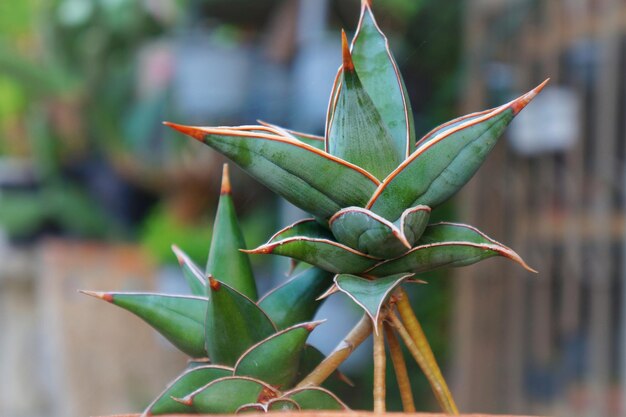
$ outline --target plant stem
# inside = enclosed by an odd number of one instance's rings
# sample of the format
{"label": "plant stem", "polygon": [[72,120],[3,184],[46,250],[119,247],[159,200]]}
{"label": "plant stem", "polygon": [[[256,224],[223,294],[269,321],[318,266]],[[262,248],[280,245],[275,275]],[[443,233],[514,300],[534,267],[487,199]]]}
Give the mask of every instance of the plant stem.
{"label": "plant stem", "polygon": [[394,312],[391,312],[388,317],[407,347],[409,351],[416,361],[424,373],[432,388],[438,402],[445,413],[453,415],[458,415],[458,410],[436,363],[433,366],[422,350],[420,350],[412,338],[407,329]]}
{"label": "plant stem", "polygon": [[410,381],[401,347],[397,338],[393,330],[389,324],[385,322],[384,328],[393,365],[400,394],[404,412],[416,412]]}
{"label": "plant stem", "polygon": [[379,320],[377,331],[374,332],[373,356],[374,364],[374,378],[373,391],[374,413],[384,413],[386,409],[385,399],[386,395],[386,371],[386,360],[384,338],[382,327],[382,320]]}
{"label": "plant stem", "polygon": [[319,385],[327,379],[349,356],[372,332],[372,327],[371,319],[365,313],[356,325],[327,357],[308,375],[296,386],[299,388],[315,385]]}

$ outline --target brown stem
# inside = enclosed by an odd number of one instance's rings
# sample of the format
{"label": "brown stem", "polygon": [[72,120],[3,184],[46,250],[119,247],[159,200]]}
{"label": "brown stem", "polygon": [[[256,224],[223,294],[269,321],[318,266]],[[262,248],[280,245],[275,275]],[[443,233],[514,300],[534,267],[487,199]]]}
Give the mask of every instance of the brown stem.
{"label": "brown stem", "polygon": [[384,328],[391,358],[393,364],[404,412],[416,412],[410,381],[401,347],[397,338],[393,330],[388,323],[384,323]]}
{"label": "brown stem", "polygon": [[409,351],[416,361],[424,373],[432,388],[437,400],[444,412],[453,415],[458,415],[458,410],[436,363],[434,367],[423,351],[419,349],[417,345],[412,338],[407,329],[394,312],[391,312],[388,317],[407,347]]}
{"label": "brown stem", "polygon": [[296,386],[299,388],[315,385],[319,385],[327,379],[349,356],[372,332],[372,327],[371,319],[365,313],[356,325],[337,346],[332,353],[327,356],[318,366]]}
{"label": "brown stem", "polygon": [[386,392],[386,382],[385,378],[386,364],[384,337],[382,330],[382,321],[380,319],[377,331],[374,332],[373,356],[374,364],[374,378],[373,391],[374,413],[384,413],[386,410],[385,400]]}

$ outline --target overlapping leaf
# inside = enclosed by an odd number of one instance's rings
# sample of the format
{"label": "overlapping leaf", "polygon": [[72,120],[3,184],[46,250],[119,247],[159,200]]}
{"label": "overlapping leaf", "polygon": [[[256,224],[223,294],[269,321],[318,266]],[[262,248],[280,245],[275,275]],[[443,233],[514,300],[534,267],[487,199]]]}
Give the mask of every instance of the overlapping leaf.
{"label": "overlapping leaf", "polygon": [[194,358],[207,357],[204,341],[204,319],[207,308],[207,299],[202,297],[145,293],[127,293],[82,291],[84,293],[111,303],[127,310],[139,317],[155,329],[179,349]]}
{"label": "overlapping leaf", "polygon": [[219,203],[214,223],[212,239],[206,269],[206,274],[211,275],[253,300],[257,300],[257,289],[248,255],[239,250],[246,248],[245,241],[239,225],[231,195],[231,188],[227,164],[224,163]]}
{"label": "overlapping leaf", "polygon": [[301,355],[310,332],[321,322],[310,322],[296,325],[281,331],[254,345],[241,356],[235,365],[235,375],[257,378],[279,389],[289,387],[293,383],[298,371]]}
{"label": "overlapping leaf", "polygon": [[201,333],[206,335],[206,349],[210,357],[214,362],[227,365],[234,365],[240,356],[251,346],[275,333],[276,328],[269,318],[253,301],[229,286],[211,277],[209,277],[209,300],[206,310],[205,331]]}
{"label": "overlapping leaf", "polygon": [[364,87],[371,99],[393,141],[393,146],[400,161],[405,159],[410,153],[415,136],[413,122],[413,116],[405,86],[395,61],[390,50],[387,38],[378,27],[368,1],[363,1],[359,23],[352,44],[352,57],[356,71]]}
{"label": "overlapping leaf", "polygon": [[439,205],[455,193],[473,176],[510,122],[541,90],[548,80],[521,97],[480,116],[468,118],[453,126],[447,126],[424,142],[401,164],[385,179],[366,206],[370,210],[388,219],[397,219],[406,208],[421,205],[432,207]]}
{"label": "overlapping leaf", "polygon": [[294,325],[312,320],[321,302],[316,300],[332,282],[333,274],[318,268],[312,267],[301,272],[283,284],[277,287],[260,299],[257,303],[276,325],[278,329],[284,329]]}
{"label": "overlapping leaf", "polygon": [[205,365],[186,371],[169,384],[169,385],[147,408],[142,415],[142,417],[151,415],[172,414],[184,414],[192,412],[193,408],[186,404],[174,400],[173,398],[181,398],[188,394],[193,392],[214,380],[233,375],[233,369],[227,367],[212,365]]}
{"label": "overlapping leaf", "polygon": [[[341,88],[338,95],[328,139],[329,153],[361,167],[380,179],[385,178],[402,160],[405,154],[399,154],[394,147],[394,140],[387,130],[386,126],[368,94],[363,87],[354,67],[344,32],[342,38],[344,62],[341,78]],[[407,142],[405,137],[404,144],[405,148]]]}
{"label": "overlapping leaf", "polygon": [[402,256],[391,260],[385,261],[368,271],[367,274],[380,277],[405,272],[421,273],[444,267],[457,267],[469,265],[496,255],[506,257],[518,263],[528,270],[534,272],[521,258],[518,254],[509,248],[490,238],[483,233],[472,227],[467,225],[451,223],[439,223],[428,226],[415,247]]}
{"label": "overlapping leaf", "polygon": [[368,172],[356,166],[301,142],[278,135],[252,132],[240,129],[193,127],[166,123],[167,125],[188,135],[208,145],[230,158],[255,178],[272,190],[297,206],[321,219],[327,219],[343,207],[365,205],[380,182]]}
{"label": "overlapping leaf", "polygon": [[327,271],[338,273],[344,272],[349,273],[359,273],[375,265],[378,259],[336,242],[330,233],[319,225],[313,220],[304,220],[277,232],[266,244],[247,252],[258,254],[275,254],[290,257],[319,267]]}

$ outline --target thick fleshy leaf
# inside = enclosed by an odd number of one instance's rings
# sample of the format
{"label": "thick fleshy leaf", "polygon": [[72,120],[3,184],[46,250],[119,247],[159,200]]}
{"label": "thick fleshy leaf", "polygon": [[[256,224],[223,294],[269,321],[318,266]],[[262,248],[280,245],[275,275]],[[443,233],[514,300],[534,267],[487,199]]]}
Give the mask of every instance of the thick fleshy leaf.
{"label": "thick fleshy leaf", "polygon": [[348,407],[337,397],[329,391],[320,387],[309,387],[307,388],[295,389],[284,394],[282,398],[288,398],[297,402],[302,410],[348,410]]}
{"label": "thick fleshy leaf", "polygon": [[209,301],[206,311],[205,331],[206,347],[212,362],[227,365],[234,365],[242,354],[253,345],[275,333],[276,328],[267,315],[251,300],[231,287],[209,276]]}
{"label": "thick fleshy leaf", "polygon": [[359,273],[374,266],[379,260],[369,255],[360,252],[337,242],[331,237],[326,238],[303,236],[295,236],[282,239],[278,237],[274,237],[267,243],[255,249],[248,251],[249,253],[260,254],[274,254],[293,258],[316,266],[324,270],[336,273]]}
{"label": "thick fleshy leaf", "polygon": [[333,274],[317,268],[313,267],[301,272],[281,285],[277,287],[260,299],[257,303],[276,325],[278,329],[284,329],[298,323],[306,322],[312,320],[321,303],[317,299],[332,282]]}
{"label": "thick fleshy leaf", "polygon": [[201,388],[179,400],[181,403],[189,405],[196,411],[200,413],[233,413],[238,410],[241,406],[266,401],[279,395],[278,391],[269,385],[261,381],[252,378],[235,376],[233,377],[226,377],[213,381]]}
{"label": "thick fleshy leaf", "polygon": [[343,274],[335,276],[335,282],[339,290],[347,295],[369,315],[373,322],[375,330],[378,331],[377,327],[382,306],[396,287],[414,275],[401,273],[384,277],[373,279],[369,279],[347,274]]}
{"label": "thick fleshy leaf", "polygon": [[263,184],[295,205],[321,219],[327,219],[343,207],[354,206],[364,206],[380,183],[374,176],[363,169],[299,141],[272,134],[252,132],[234,128],[191,127],[166,123],[167,125],[188,135],[208,145],[231,159]]}
{"label": "thick fleshy leaf", "polygon": [[175,254],[183,272],[183,275],[193,295],[205,297],[206,295],[206,280],[203,274],[196,264],[181,250],[176,245],[172,245],[172,250]]}
{"label": "thick fleshy leaf", "polygon": [[394,146],[394,141],[387,130],[386,126],[368,94],[361,83],[354,67],[345,35],[342,33],[343,54],[344,58],[341,84],[328,138],[329,153],[361,167],[380,179],[386,177],[404,158],[404,153],[399,154]]}
{"label": "thick fleshy leaf", "polygon": [[388,40],[377,25],[368,1],[363,1],[359,23],[352,44],[352,57],[356,71],[365,89],[371,98],[393,140],[394,148],[400,160],[404,160],[409,154],[415,136],[413,122],[413,117],[408,96],[399,70],[390,50]]}
{"label": "thick fleshy leaf", "polygon": [[231,188],[229,176],[228,165],[224,163],[221,189],[217,212],[214,223],[211,245],[206,268],[207,275],[211,275],[253,300],[257,300],[257,289],[248,255],[239,249],[246,249],[245,241],[239,225],[231,194]]}
{"label": "thick fleshy leaf", "polygon": [[454,194],[474,175],[509,123],[542,89],[547,81],[523,96],[478,117],[470,118],[450,128],[445,129],[424,142],[396,169],[385,179],[366,206],[370,210],[388,219],[397,219],[406,208],[421,205],[435,207],[445,201]]}
{"label": "thick fleshy leaf", "polygon": [[329,224],[335,238],[340,242],[363,253],[376,257],[386,259],[399,256],[411,248],[411,243],[407,239],[401,229],[392,223],[366,209],[358,207],[349,207],[338,212],[329,220]]}
{"label": "thick fleshy leaf", "polygon": [[399,227],[403,232],[406,238],[412,246],[417,242],[423,233],[427,226],[431,211],[430,207],[421,205],[404,210],[399,222]]}
{"label": "thick fleshy leaf", "polygon": [[174,400],[171,398],[181,398],[191,393],[217,379],[233,375],[233,369],[231,368],[213,365],[205,365],[186,371],[169,384],[167,388],[147,407],[142,416],[185,413],[192,413],[194,408]]}
{"label": "thick fleshy leaf", "polygon": [[296,325],[281,331],[256,344],[243,354],[235,365],[235,375],[257,378],[279,389],[289,388],[296,378],[302,352],[309,334],[321,322],[311,322]]}
{"label": "thick fleshy leaf", "polygon": [[264,122],[259,120],[258,122],[262,125],[272,130],[270,132],[289,138],[294,139],[309,145],[315,148],[325,151],[325,138],[321,136],[314,135],[296,131],[289,129],[284,128],[277,125]]}
{"label": "thick fleshy leaf", "polygon": [[161,334],[180,350],[190,356],[199,358],[207,356],[204,344],[204,319],[207,306],[207,299],[202,297],[148,293],[137,293],[103,292],[81,291],[86,294],[106,301],[127,310],[142,319]]}
{"label": "thick fleshy leaf", "polygon": [[367,272],[368,275],[377,276],[385,276],[405,272],[421,273],[443,267],[457,267],[469,265],[490,257],[497,256],[506,257],[518,263],[526,269],[532,272],[536,272],[527,265],[518,254],[509,248],[490,238],[475,228],[467,225],[451,223],[439,223],[428,226],[415,247],[404,255],[398,258],[383,262]]}

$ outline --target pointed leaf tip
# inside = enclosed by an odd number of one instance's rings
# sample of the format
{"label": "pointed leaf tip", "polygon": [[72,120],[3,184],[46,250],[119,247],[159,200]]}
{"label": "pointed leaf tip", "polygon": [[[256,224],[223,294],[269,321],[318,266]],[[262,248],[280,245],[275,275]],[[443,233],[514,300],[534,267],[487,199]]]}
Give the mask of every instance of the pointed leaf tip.
{"label": "pointed leaf tip", "polygon": [[343,66],[344,71],[354,72],[354,65],[351,54],[349,45],[346,34],[344,30],[342,30],[342,44]]}
{"label": "pointed leaf tip", "polygon": [[221,286],[221,284],[218,280],[214,279],[212,275],[209,275],[208,277],[210,289],[214,291],[219,291]]}
{"label": "pointed leaf tip", "polygon": [[372,0],[362,0],[362,7],[371,8],[372,6]]}
{"label": "pointed leaf tip", "polygon": [[80,293],[96,298],[103,300],[107,302],[112,303],[113,301],[113,295],[109,293],[91,291],[87,290],[79,290]]}
{"label": "pointed leaf tip", "polygon": [[527,105],[540,93],[550,80],[548,77],[546,80],[530,91],[514,101],[511,105],[511,109],[513,110],[513,114],[516,115]]}
{"label": "pointed leaf tip", "polygon": [[200,128],[191,126],[182,125],[164,121],[163,124],[171,128],[189,136],[199,141],[203,142],[205,134]]}
{"label": "pointed leaf tip", "polygon": [[325,322],[326,322],[326,319],[322,319],[322,320],[315,321],[304,324],[304,328],[309,332],[312,332],[316,327]]}
{"label": "pointed leaf tip", "polygon": [[229,166],[226,162],[223,166],[222,179],[220,194],[223,195],[227,194],[231,194],[231,186],[229,174]]}

